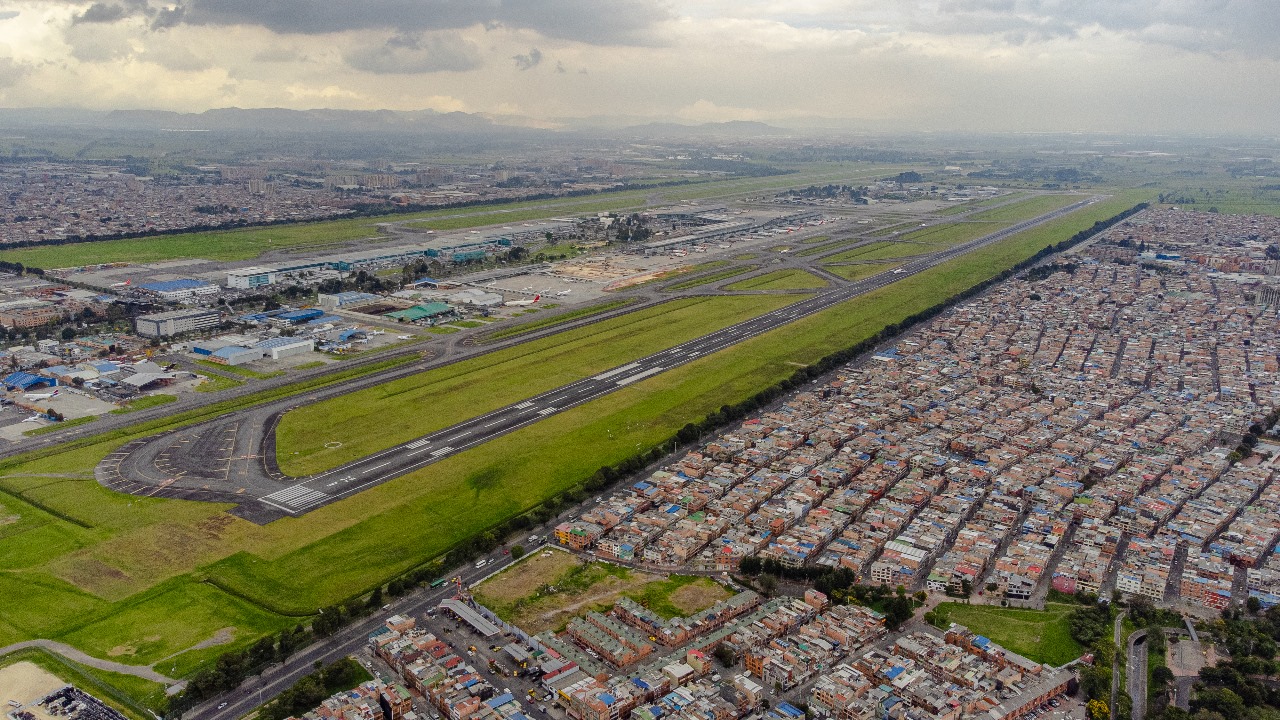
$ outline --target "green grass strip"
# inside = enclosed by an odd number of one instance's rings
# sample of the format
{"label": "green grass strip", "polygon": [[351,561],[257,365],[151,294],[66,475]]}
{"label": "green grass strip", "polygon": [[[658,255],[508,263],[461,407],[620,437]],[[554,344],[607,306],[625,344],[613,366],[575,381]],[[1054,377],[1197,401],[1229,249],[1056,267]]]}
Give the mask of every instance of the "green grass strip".
{"label": "green grass strip", "polygon": [[53,424],[26,431],[22,434],[26,436],[37,436],[46,434],[67,428],[86,424],[97,419],[97,417],[92,415],[79,418],[57,422]]}
{"label": "green grass strip", "polygon": [[246,367],[238,366],[226,365],[205,360],[196,360],[195,364],[212,369],[229,373],[253,379],[269,379],[283,375],[284,371],[276,371],[265,373],[254,370]]}
{"label": "green grass strip", "polygon": [[668,286],[666,290],[684,290],[716,282],[725,279],[756,270],[757,266],[744,266],[730,268],[705,276],[696,277]]}
{"label": "green grass strip", "polygon": [[160,394],[155,394],[138,397],[129,401],[123,406],[109,412],[112,414],[121,415],[170,403],[177,400],[176,395]]}
{"label": "green grass strip", "polygon": [[635,298],[623,298],[582,308],[558,315],[541,319],[499,330],[487,336],[486,340],[491,341],[519,335],[554,326],[582,318],[606,312],[630,304]]}

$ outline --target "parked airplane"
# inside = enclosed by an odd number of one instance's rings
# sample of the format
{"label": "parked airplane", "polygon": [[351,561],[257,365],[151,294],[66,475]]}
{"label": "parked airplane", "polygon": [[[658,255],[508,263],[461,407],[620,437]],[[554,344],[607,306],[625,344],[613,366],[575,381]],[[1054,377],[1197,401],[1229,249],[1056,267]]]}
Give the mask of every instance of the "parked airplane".
{"label": "parked airplane", "polygon": [[35,422],[45,418],[45,416],[41,414],[36,414],[22,420],[21,422]]}
{"label": "parked airplane", "polygon": [[30,393],[24,394],[24,399],[33,400],[40,400],[49,399],[57,396],[61,391],[56,389],[49,393]]}
{"label": "parked airplane", "polygon": [[114,283],[109,287],[122,287],[129,286],[131,282],[131,279],[126,279],[126,281]]}
{"label": "parked airplane", "polygon": [[893,270],[893,274],[897,274],[905,272],[903,268],[898,268]]}
{"label": "parked airplane", "polygon": [[567,295],[571,293],[571,289],[567,289],[556,293],[557,296],[563,296]]}

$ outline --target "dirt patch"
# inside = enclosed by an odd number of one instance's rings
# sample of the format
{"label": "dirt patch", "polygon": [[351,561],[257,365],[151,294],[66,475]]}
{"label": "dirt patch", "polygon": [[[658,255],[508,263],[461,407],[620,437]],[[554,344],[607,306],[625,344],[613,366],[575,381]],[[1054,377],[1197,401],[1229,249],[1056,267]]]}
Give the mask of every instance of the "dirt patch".
{"label": "dirt patch", "polygon": [[732,593],[728,589],[713,583],[696,582],[681,587],[669,596],[669,601],[686,616],[690,615],[711,606],[719,601],[730,597]]}
{"label": "dirt patch", "polygon": [[541,551],[519,562],[478,586],[475,593],[478,599],[483,598],[482,603],[496,607],[508,605],[521,598],[532,596],[543,586],[552,584],[568,570],[584,562],[568,552],[552,548]]}
{"label": "dirt patch", "polygon": [[65,686],[66,682],[31,662],[23,661],[0,669],[0,707],[6,712],[13,709],[8,703],[14,701],[24,705],[41,699],[51,692]]}
{"label": "dirt patch", "polygon": [[130,645],[124,645],[120,646],[116,646],[107,652],[109,657],[132,656],[137,654],[137,647]]}
{"label": "dirt patch", "polygon": [[0,526],[3,526],[17,523],[21,519],[21,515],[12,515],[4,516],[0,515]]}
{"label": "dirt patch", "polygon": [[600,563],[586,563],[569,553],[549,548],[505,571],[475,588],[475,598],[506,620],[531,633],[560,629],[572,618],[593,609],[606,609],[625,593],[634,593],[660,577]]}
{"label": "dirt patch", "polygon": [[1215,663],[1216,659],[1212,644],[1198,643],[1182,637],[1178,642],[1169,642],[1166,654],[1166,664],[1176,677],[1186,677],[1197,676],[1202,668]]}

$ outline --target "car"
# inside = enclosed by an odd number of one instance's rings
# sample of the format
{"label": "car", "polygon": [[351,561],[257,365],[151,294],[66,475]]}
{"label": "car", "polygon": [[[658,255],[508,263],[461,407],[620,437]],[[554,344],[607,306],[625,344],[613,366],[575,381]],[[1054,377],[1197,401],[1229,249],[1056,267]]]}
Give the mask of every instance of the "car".
{"label": "car", "polygon": [[224,709],[229,704],[226,702],[221,702],[217,707],[218,710]]}
{"label": "car", "polygon": [[543,713],[547,713],[547,709],[545,705],[539,703],[538,707],[539,711]]}

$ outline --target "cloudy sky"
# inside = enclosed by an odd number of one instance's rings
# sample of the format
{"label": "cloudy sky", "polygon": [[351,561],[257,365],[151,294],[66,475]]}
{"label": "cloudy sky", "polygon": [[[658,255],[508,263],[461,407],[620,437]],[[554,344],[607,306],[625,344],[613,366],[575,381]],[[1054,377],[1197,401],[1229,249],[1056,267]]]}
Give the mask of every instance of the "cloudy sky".
{"label": "cloudy sky", "polygon": [[91,0],[0,0],[0,107],[142,108],[193,111],[229,106],[462,111],[522,116],[549,123],[568,117],[620,116],[685,121],[837,119],[851,127],[1035,131],[1280,132],[1280,3],[1275,0]]}

